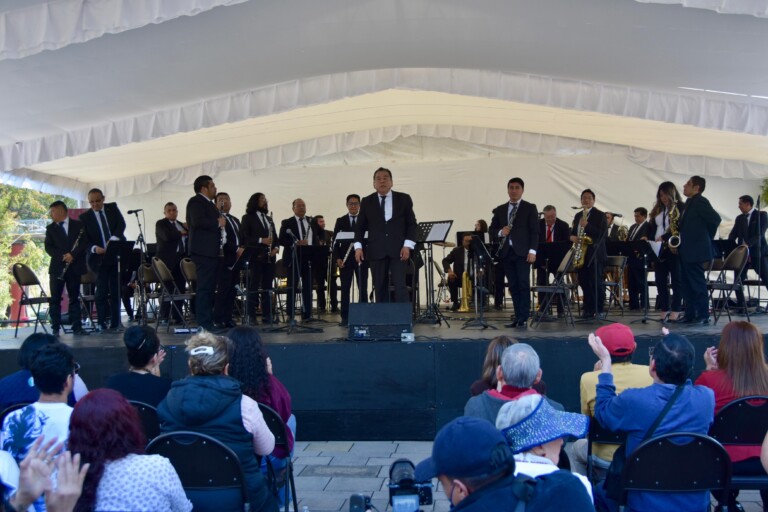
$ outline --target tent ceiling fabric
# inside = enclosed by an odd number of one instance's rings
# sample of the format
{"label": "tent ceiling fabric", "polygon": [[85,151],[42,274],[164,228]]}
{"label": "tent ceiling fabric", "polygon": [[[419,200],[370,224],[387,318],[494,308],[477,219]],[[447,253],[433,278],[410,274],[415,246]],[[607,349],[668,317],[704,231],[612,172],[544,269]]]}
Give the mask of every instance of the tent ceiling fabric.
{"label": "tent ceiling fabric", "polygon": [[687,7],[712,10],[722,14],[734,14],[749,15],[764,18],[768,17],[768,0],[635,0],[643,3],[676,4]]}
{"label": "tent ceiling fabric", "polygon": [[[230,0],[117,1],[35,0],[25,9],[45,14],[24,19],[31,37],[40,37],[50,26],[75,27],[67,40],[57,39],[58,50],[36,52],[39,44],[15,41],[18,33],[0,30],[0,51],[7,51],[12,42],[29,56],[0,60],[0,181],[84,192],[92,183],[138,194],[162,182],[189,183],[196,173],[301,163],[313,166],[339,153],[377,154],[371,143],[386,143],[391,152],[409,136],[440,138],[521,151],[619,150],[634,162],[658,170],[756,178],[766,176],[768,123],[768,70],[765,66],[768,38],[764,20],[749,16],[723,16],[701,9],[684,9],[677,5],[653,5],[631,0],[479,0],[468,5],[464,0],[329,1]],[[0,20],[19,13],[19,2],[0,3]],[[469,145],[449,157],[469,156]],[[66,7],[81,4],[81,13]]]}

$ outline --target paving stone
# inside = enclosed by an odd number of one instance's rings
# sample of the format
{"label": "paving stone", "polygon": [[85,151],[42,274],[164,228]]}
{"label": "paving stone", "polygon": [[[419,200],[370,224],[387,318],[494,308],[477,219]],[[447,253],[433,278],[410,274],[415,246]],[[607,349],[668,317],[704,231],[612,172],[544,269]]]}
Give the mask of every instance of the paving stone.
{"label": "paving stone", "polygon": [[326,476],[335,478],[342,477],[378,477],[378,468],[370,466],[341,466],[321,465],[319,466],[309,466],[303,471],[301,476]]}
{"label": "paving stone", "polygon": [[294,459],[294,464],[300,464],[308,466],[313,465],[328,465],[333,457],[319,456],[309,456],[305,457],[299,456]]}
{"label": "paving stone", "polygon": [[331,480],[325,490],[334,491],[341,491],[367,493],[378,490],[381,490],[382,482],[382,478],[372,477],[344,477],[335,476]]}
{"label": "paving stone", "polygon": [[295,482],[297,490],[297,496],[300,492],[302,496],[305,491],[323,491],[332,478],[329,476],[318,476],[304,475],[295,477]]}
{"label": "paving stone", "polygon": [[329,465],[334,466],[363,466],[367,465],[368,456],[363,455],[353,456],[348,455],[344,456],[334,456],[331,461]]}
{"label": "paving stone", "polygon": [[302,492],[299,502],[299,510],[306,506],[310,512],[334,512],[344,510],[349,510],[343,508],[351,493],[346,492],[314,491]]}
{"label": "paving stone", "polygon": [[324,442],[310,442],[307,448],[312,450],[325,451],[349,451],[353,444],[353,442],[343,441],[326,441]]}

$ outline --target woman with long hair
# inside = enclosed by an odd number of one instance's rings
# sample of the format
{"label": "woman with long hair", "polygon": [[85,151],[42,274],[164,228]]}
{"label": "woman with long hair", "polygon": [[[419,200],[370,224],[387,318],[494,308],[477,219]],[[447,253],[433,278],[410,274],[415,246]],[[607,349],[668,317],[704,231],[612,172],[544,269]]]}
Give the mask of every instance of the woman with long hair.
{"label": "woman with long hair", "polygon": [[504,335],[493,338],[489,343],[486,352],[482,367],[480,379],[473,382],[470,388],[470,392],[472,396],[476,396],[490,389],[497,389],[498,381],[496,375],[496,371],[501,362],[501,358],[502,354],[505,349],[519,341]]}
{"label": "woman with long hair", "polygon": [[[710,347],[704,353],[706,369],[696,381],[697,385],[707,386],[713,390],[715,395],[715,415],[726,405],[739,398],[754,395],[768,395],[768,367],[765,360],[763,336],[756,326],[744,321],[732,321],[723,328],[718,348]],[[760,463],[760,446],[725,446],[726,450],[729,454],[733,465],[733,473],[737,475],[766,475]],[[731,491],[728,504],[729,510],[735,510],[736,499],[739,491]],[[768,491],[760,490],[764,508],[768,505]],[[713,493],[720,503],[720,495]]]}
{"label": "woman with long hair", "polygon": [[145,439],[137,411],[119,392],[109,389],[97,389],[89,393],[78,402],[71,415],[68,448],[71,452],[80,454],[82,462],[90,464],[86,476],[81,496],[76,505],[75,511],[161,510],[186,512],[192,509],[192,505],[187,498],[175,469],[167,459],[158,455],[144,455]]}
{"label": "woman with long hair", "polygon": [[166,354],[154,329],[148,326],[131,326],[125,332],[123,338],[126,349],[130,371],[112,376],[107,382],[106,387],[120,392],[126,399],[145,403],[156,408],[165,397],[170,389],[172,381],[160,375],[160,366]]}
{"label": "woman with long hair", "polygon": [[[667,241],[671,235],[670,226],[670,215],[676,207],[678,218],[683,214],[683,206],[682,199],[675,185],[668,181],[660,184],[657,191],[655,203],[649,214],[649,225],[648,232],[652,240],[663,244],[659,254],[659,262],[655,262],[655,277],[657,289],[657,305],[663,322],[672,321],[682,321],[682,297],[680,265],[679,258],[675,251],[669,248]],[[670,302],[670,278],[672,293]]]}

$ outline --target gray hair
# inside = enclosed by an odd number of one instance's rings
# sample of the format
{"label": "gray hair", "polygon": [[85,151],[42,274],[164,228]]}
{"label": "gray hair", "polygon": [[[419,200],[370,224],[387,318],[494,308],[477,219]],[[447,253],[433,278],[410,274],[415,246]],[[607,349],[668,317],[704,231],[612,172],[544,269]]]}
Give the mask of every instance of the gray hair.
{"label": "gray hair", "polygon": [[523,343],[517,343],[506,348],[502,354],[501,361],[502,370],[506,384],[512,386],[519,388],[530,388],[534,383],[540,369],[540,361],[539,357],[535,351],[530,345]]}
{"label": "gray hair", "polygon": [[506,402],[500,409],[496,419],[496,428],[499,430],[515,425],[532,414],[536,409],[543,398],[537,394],[533,394],[524,396],[518,399]]}

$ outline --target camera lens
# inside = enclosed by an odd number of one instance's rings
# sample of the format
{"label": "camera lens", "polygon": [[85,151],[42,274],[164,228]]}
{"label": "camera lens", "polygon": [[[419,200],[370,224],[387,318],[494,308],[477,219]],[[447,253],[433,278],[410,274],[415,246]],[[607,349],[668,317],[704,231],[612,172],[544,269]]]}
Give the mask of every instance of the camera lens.
{"label": "camera lens", "polygon": [[410,482],[414,482],[415,478],[415,468],[412,462],[406,459],[399,459],[392,464],[390,468],[390,484],[401,484],[406,481]]}

